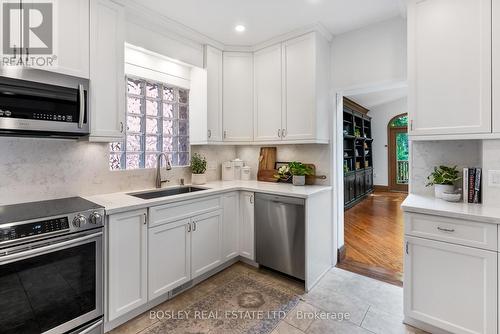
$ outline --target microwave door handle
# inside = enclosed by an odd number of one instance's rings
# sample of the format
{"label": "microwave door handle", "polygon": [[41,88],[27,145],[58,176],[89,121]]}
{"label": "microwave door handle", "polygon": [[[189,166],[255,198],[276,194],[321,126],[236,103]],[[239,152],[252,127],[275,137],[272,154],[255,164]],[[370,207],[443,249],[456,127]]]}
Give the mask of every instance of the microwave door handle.
{"label": "microwave door handle", "polygon": [[83,126],[85,111],[85,95],[84,88],[82,84],[79,84],[78,88],[79,94],[79,119],[78,128],[80,128],[80,130]]}
{"label": "microwave door handle", "polygon": [[53,251],[67,248],[72,245],[80,243],[97,237],[102,236],[103,232],[99,232],[93,234],[60,242],[55,242],[49,245],[31,249],[8,255],[0,256],[0,265],[8,264],[9,263],[26,259],[36,256],[45,254]]}

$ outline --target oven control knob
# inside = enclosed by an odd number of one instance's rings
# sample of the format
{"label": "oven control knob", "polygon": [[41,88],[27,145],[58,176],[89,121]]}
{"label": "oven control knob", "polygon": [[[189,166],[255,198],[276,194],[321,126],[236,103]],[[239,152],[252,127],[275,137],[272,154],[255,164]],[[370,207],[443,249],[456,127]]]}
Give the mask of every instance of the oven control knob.
{"label": "oven control knob", "polygon": [[90,216],[89,219],[89,223],[92,224],[97,225],[101,225],[103,222],[103,218],[101,214],[97,212],[93,212]]}
{"label": "oven control knob", "polygon": [[87,223],[87,221],[86,217],[80,214],[74,218],[73,223],[74,227],[80,227],[85,224]]}

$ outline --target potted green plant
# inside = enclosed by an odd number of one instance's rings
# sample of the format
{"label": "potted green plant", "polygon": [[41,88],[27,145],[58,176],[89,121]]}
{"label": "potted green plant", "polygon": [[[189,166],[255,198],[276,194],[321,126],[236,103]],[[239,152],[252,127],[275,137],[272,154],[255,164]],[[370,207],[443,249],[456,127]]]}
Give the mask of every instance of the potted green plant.
{"label": "potted green plant", "polygon": [[443,198],[443,193],[453,193],[455,186],[455,182],[461,179],[457,166],[451,167],[444,166],[440,166],[434,168],[433,172],[427,177],[428,181],[426,185],[427,187],[434,186],[435,190],[435,198]]}
{"label": "potted green plant", "polygon": [[206,158],[197,153],[194,153],[191,158],[191,166],[192,176],[191,183],[197,185],[201,185],[206,183],[206,174],[205,174],[207,167],[207,163]]}
{"label": "potted green plant", "polygon": [[308,166],[300,162],[290,162],[288,166],[289,166],[289,170],[291,175],[292,175],[292,181],[293,185],[297,186],[301,186],[305,185],[305,177],[312,174],[312,169]]}

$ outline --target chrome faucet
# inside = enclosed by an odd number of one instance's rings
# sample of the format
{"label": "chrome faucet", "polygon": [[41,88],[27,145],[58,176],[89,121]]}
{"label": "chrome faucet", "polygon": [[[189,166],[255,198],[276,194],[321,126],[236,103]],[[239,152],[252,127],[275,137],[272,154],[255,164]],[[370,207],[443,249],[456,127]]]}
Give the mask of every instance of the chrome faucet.
{"label": "chrome faucet", "polygon": [[162,181],[161,176],[160,170],[161,166],[161,158],[164,157],[166,162],[166,170],[168,171],[172,169],[171,163],[170,162],[166,154],[165,153],[161,153],[157,155],[156,182],[156,188],[161,188],[162,183],[165,182],[169,182],[169,180]]}

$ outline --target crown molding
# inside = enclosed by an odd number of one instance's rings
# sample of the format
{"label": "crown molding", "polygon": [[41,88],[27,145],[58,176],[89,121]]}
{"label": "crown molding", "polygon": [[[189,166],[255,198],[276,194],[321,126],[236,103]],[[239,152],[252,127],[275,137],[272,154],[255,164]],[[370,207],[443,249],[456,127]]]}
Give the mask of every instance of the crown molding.
{"label": "crown molding", "polygon": [[253,52],[261,49],[314,31],[319,33],[330,43],[334,36],[319,22],[292,31],[272,38],[263,42],[248,46],[226,45],[195,30],[183,24],[146,7],[136,1],[130,0],[113,0],[124,6],[127,21],[151,30],[152,29],[156,32],[190,45],[197,47],[201,45],[209,45],[223,51],[242,52]]}

